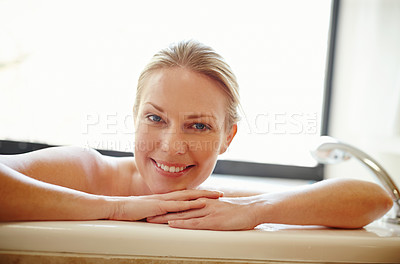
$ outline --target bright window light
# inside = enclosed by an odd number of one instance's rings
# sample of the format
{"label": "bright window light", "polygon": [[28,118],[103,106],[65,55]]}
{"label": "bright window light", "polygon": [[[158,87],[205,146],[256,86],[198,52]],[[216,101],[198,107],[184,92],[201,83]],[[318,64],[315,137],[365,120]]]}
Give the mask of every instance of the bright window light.
{"label": "bright window light", "polygon": [[133,151],[134,133],[132,111],[137,79],[142,69],[154,53],[174,42],[186,39],[195,39],[212,47],[226,59],[233,69],[238,79],[244,112],[239,123],[239,131],[229,150],[220,159],[292,165],[312,166],[316,164],[308,153],[308,142],[320,135],[331,1],[311,0],[277,0],[273,1],[257,0],[242,1],[222,0],[189,1],[185,0],[115,1],[2,0],[0,4],[0,139],[37,142],[55,145],[81,145],[101,149]]}

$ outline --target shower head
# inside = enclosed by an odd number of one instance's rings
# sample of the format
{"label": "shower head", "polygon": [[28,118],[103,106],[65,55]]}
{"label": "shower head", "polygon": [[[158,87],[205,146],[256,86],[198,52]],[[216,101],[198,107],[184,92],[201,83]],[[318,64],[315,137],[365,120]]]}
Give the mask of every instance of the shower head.
{"label": "shower head", "polygon": [[351,157],[350,153],[346,150],[346,146],[335,139],[331,137],[325,136],[321,136],[315,146],[311,151],[311,153],[314,159],[323,164],[336,164],[343,161],[349,160]]}

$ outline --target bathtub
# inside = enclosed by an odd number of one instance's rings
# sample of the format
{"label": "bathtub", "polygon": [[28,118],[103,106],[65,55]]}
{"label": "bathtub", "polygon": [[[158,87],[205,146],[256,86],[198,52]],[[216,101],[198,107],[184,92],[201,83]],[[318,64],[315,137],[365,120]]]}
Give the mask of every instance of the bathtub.
{"label": "bathtub", "polygon": [[334,229],[317,226],[303,226],[268,224],[263,224],[250,231],[218,231],[174,229],[165,225],[142,222],[107,221],[67,221],[9,222],[0,224],[0,263],[69,263],[73,262],[88,263],[241,263],[400,263],[400,226],[391,224],[378,220],[362,229],[354,230]]}

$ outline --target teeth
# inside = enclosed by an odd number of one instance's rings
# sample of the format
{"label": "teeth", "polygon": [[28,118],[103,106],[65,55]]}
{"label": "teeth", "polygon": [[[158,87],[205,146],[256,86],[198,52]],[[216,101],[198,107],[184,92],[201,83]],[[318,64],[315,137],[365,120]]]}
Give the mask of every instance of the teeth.
{"label": "teeth", "polygon": [[166,165],[158,163],[159,162],[156,162],[157,166],[158,167],[167,172],[175,173],[183,171],[183,170],[187,168],[185,167],[178,167],[172,166],[170,167]]}

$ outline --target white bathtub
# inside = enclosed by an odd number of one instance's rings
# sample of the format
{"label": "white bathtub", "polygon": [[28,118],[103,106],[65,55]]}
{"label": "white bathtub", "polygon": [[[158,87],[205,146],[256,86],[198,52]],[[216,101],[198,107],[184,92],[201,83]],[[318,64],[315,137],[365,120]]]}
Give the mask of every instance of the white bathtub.
{"label": "white bathtub", "polygon": [[147,259],[163,261],[179,260],[184,261],[219,261],[223,263],[232,263],[239,260],[250,262],[266,261],[305,262],[388,263],[400,263],[400,227],[380,222],[375,222],[360,230],[344,230],[315,227],[290,226],[266,224],[259,226],[256,230],[246,231],[201,231],[176,229],[170,228],[166,225],[153,224],[141,222],[95,221],[73,221],[63,222],[36,222],[4,223],[0,224],[0,263],[11,262],[15,260],[53,258],[69,260],[73,258],[88,259],[102,259],[125,260],[130,258],[134,260],[143,260]]}
{"label": "white bathtub", "polygon": [[300,263],[400,263],[400,226],[377,221],[367,226],[363,229],[355,230],[332,229],[321,227],[294,226],[267,224],[258,226],[255,230],[247,231],[205,231],[173,229],[165,225],[153,224],[142,222],[100,221],[61,221],[57,222],[13,222],[0,224],[0,263],[10,263],[15,262],[22,263],[45,262],[69,263],[75,261],[82,263],[240,263]]}

